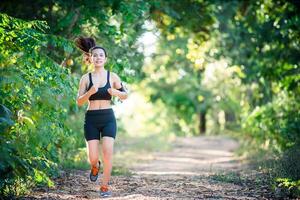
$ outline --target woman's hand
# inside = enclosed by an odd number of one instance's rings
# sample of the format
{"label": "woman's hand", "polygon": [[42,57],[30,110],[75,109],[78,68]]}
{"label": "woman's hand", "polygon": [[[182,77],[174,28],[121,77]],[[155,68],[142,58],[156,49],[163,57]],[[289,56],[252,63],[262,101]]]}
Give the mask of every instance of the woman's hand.
{"label": "woman's hand", "polygon": [[93,85],[88,91],[88,92],[90,96],[96,93],[98,89],[97,87]]}
{"label": "woman's hand", "polygon": [[107,90],[110,95],[113,96],[119,97],[119,91],[113,88],[110,88]]}

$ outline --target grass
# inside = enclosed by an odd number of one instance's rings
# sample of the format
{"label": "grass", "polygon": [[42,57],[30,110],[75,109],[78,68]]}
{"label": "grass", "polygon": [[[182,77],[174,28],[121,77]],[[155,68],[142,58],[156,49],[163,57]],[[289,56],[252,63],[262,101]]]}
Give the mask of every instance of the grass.
{"label": "grass", "polygon": [[[174,138],[169,136],[163,135],[156,135],[150,134],[152,135],[136,137],[125,135],[119,135],[115,143],[113,159],[113,164],[112,175],[124,175],[126,176],[131,175],[129,168],[134,164],[142,160],[146,160],[151,159],[152,153],[160,151],[167,151],[171,149],[171,142]],[[67,159],[63,160],[62,165],[63,169],[69,170],[67,169],[89,170],[90,168],[87,158],[86,148],[85,147],[79,148],[75,151],[69,153]]]}
{"label": "grass", "polygon": [[[237,152],[237,154],[246,158],[247,158],[250,167],[257,170],[262,173],[263,173],[265,180],[261,180],[266,184],[267,184],[272,188],[274,193],[276,197],[281,198],[299,198],[300,196],[300,148],[298,144],[293,147],[284,151],[274,150],[277,148],[271,147],[267,148],[258,143],[253,142],[249,144],[249,139],[244,138],[246,137],[241,137],[241,133],[235,133],[229,134],[236,138],[240,141],[241,145]],[[223,177],[224,181],[227,179]],[[248,140],[248,143],[244,142]]]}
{"label": "grass", "polygon": [[112,175],[115,176],[122,176],[120,175],[125,176],[131,176],[132,174],[132,172],[128,170],[128,168],[121,166],[117,166],[113,167],[112,171]]}
{"label": "grass", "polygon": [[116,169],[116,174],[121,175],[126,175],[131,174],[128,169],[138,162],[147,160],[151,160],[153,152],[166,151],[171,150],[171,142],[174,138],[172,137],[161,135],[159,136],[155,135],[151,135],[146,137],[132,137],[124,136],[116,143],[116,147],[114,157],[114,165]]}
{"label": "grass", "polygon": [[216,181],[228,183],[232,183],[237,185],[241,185],[245,182],[245,178],[240,175],[240,173],[235,172],[231,172],[225,173],[226,172],[222,173],[218,173],[210,176],[211,179]]}

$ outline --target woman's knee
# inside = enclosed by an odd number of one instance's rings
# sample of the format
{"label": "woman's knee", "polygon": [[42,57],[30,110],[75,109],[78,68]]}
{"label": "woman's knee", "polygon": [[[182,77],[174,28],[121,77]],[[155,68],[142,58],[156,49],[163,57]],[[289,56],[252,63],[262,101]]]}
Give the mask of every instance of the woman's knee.
{"label": "woman's knee", "polygon": [[88,141],[88,153],[90,160],[97,159],[98,159],[99,151],[99,141],[97,140],[90,140],[92,141]]}
{"label": "woman's knee", "polygon": [[96,165],[98,162],[99,158],[94,156],[91,157],[90,155],[90,159],[89,157],[91,165]]}
{"label": "woman's knee", "polygon": [[111,160],[113,155],[113,154],[112,150],[103,150],[103,159],[106,160]]}

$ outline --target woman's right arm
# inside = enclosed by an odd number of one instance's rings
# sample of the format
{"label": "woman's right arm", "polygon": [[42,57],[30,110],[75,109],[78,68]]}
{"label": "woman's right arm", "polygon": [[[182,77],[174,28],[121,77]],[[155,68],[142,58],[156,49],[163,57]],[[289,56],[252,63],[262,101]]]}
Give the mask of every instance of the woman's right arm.
{"label": "woman's right arm", "polygon": [[79,84],[79,88],[77,98],[77,105],[80,106],[81,106],[88,101],[90,96],[96,92],[95,87],[91,87],[91,89],[90,90],[86,92],[86,88],[87,82],[86,75],[83,75],[81,79]]}

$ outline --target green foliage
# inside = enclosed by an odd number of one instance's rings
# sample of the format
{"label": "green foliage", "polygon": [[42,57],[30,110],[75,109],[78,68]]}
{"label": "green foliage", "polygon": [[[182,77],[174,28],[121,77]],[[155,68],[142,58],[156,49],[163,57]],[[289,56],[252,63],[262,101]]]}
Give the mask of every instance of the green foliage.
{"label": "green foliage", "polygon": [[245,120],[244,125],[244,129],[246,132],[244,138],[248,138],[243,142],[249,147],[246,149],[255,149],[255,161],[259,156],[257,151],[263,151],[262,157],[258,163],[261,168],[268,171],[273,181],[272,185],[276,188],[275,192],[281,197],[292,196],[290,197],[299,196],[300,164],[299,160],[300,152],[300,114],[299,97],[292,93],[282,91],[273,101],[255,109]]}
{"label": "green foliage", "polygon": [[[79,80],[72,77],[70,72],[79,72],[75,76],[79,77],[87,68],[82,67],[81,52],[73,52],[74,48],[73,39],[80,35],[95,37],[98,44],[103,46],[107,49],[109,57],[107,67],[120,75],[123,81],[133,81],[132,77],[136,76],[138,80],[141,75],[142,53],[138,51],[137,38],[142,34],[144,19],[148,17],[145,12],[149,10],[149,4],[145,2],[99,1],[89,1],[78,3],[70,1],[58,1],[49,2],[45,1],[29,1],[25,4],[20,5],[5,1],[1,6],[0,10],[12,16],[29,20],[25,21],[10,17],[6,14],[1,14],[0,25],[0,41],[1,85],[1,151],[0,155],[3,160],[0,165],[1,175],[1,194],[6,195],[12,194],[19,195],[13,188],[19,185],[23,194],[31,183],[52,185],[50,177],[56,174],[59,165],[70,167],[86,167],[84,141],[82,133],[82,127],[76,120],[83,121],[78,116],[82,115],[75,105],[75,97]],[[65,60],[74,58],[74,66],[62,66]],[[46,21],[34,20],[41,19]]]}
{"label": "green foliage", "polygon": [[[72,134],[68,128],[64,125],[68,110],[75,104],[70,101],[74,98],[74,81],[70,75],[70,71],[57,64],[54,60],[49,57],[46,52],[46,46],[49,39],[48,35],[44,33],[47,27],[46,22],[36,21],[32,21],[28,22],[10,17],[5,14],[0,14],[0,48],[2,53],[0,60],[1,65],[0,68],[2,76],[0,86],[1,90],[1,132],[0,149],[1,163],[0,167],[1,175],[1,184],[0,191],[1,195],[8,195],[15,192],[11,190],[12,186],[23,180],[24,184],[31,181],[38,183],[45,183],[50,186],[54,183],[48,178],[55,173],[62,149],[67,141],[67,137]],[[61,45],[65,46],[65,41],[61,40]],[[59,37],[54,39],[58,41]]]}
{"label": "green foliage", "polygon": [[279,182],[276,180],[288,180],[287,183],[296,183],[299,181],[300,167],[299,159],[300,153],[299,151],[300,147],[300,117],[299,96],[298,99],[295,95],[282,92],[271,102],[254,110],[245,121],[244,128],[249,139],[245,142],[250,142],[249,148],[263,149],[265,151],[270,151],[277,156],[271,160],[268,156],[261,161],[260,165],[267,169],[275,181],[274,185],[279,188],[277,191],[287,196],[299,195],[299,185],[295,184],[290,185]]}
{"label": "green foliage", "polygon": [[257,145],[267,149],[272,149],[280,152],[288,149],[294,146],[300,146],[300,108],[299,99],[294,95],[289,95],[285,92],[282,92],[271,102],[261,107],[257,107],[245,120],[244,129],[253,139],[252,141]]}
{"label": "green foliage", "polygon": [[119,175],[126,176],[131,176],[132,174],[133,173],[126,168],[122,166],[116,166],[118,167],[114,167],[112,170],[112,175],[115,176],[121,176]]}
{"label": "green foliage", "polygon": [[[220,5],[220,12],[217,17],[220,23],[217,30],[220,34],[220,39],[218,43],[219,50],[216,56],[225,56],[231,58],[233,65],[243,66],[246,76],[243,82],[255,82],[259,85],[261,96],[258,100],[255,106],[263,104],[271,100],[274,93],[278,93],[274,89],[274,84],[281,89],[291,90],[299,93],[299,51],[300,36],[299,21],[299,6],[292,2],[284,1],[267,1],[248,2],[244,1],[239,3],[235,2],[234,4],[226,2]],[[228,51],[229,47],[233,51]]]}
{"label": "green foliage", "polygon": [[[73,52],[74,48],[73,39],[79,35],[83,35],[95,37],[98,44],[102,45],[108,50],[109,60],[107,67],[119,74],[124,81],[132,81],[132,75],[140,75],[140,67],[143,57],[142,53],[138,51],[137,38],[142,32],[143,19],[147,17],[145,13],[149,8],[147,1],[142,3],[114,1],[89,1],[78,4],[74,2],[58,1],[48,2],[30,1],[21,6],[5,1],[1,6],[1,10],[13,16],[31,20],[26,21],[10,17],[5,14],[1,14],[0,25],[0,47],[1,53],[0,57],[1,69],[1,115],[1,159],[1,194],[6,195],[12,194],[19,195],[13,188],[22,182],[23,194],[31,183],[53,185],[48,177],[54,176],[61,164],[65,167],[86,167],[84,141],[80,124],[76,120],[82,121],[79,116],[78,110],[74,100],[79,80],[72,78],[70,71],[82,74],[81,62],[79,51]],[[70,66],[61,66],[66,59],[70,59],[75,56],[74,65]],[[34,19],[44,19],[45,21],[32,20]]]}
{"label": "green foliage", "polygon": [[209,37],[209,32],[212,27],[211,25],[215,22],[215,18],[214,14],[215,6],[213,3],[206,1],[197,1],[189,0],[183,1],[179,4],[177,0],[161,1],[157,0],[151,2],[151,11],[152,17],[157,23],[157,25],[161,30],[164,35],[172,34],[176,33],[176,29],[183,26],[186,32],[192,32],[197,34],[197,38],[201,41],[206,41]]}
{"label": "green foliage", "polygon": [[[230,60],[230,65],[240,66],[245,75],[242,79],[244,85],[246,89],[243,93],[243,101],[247,102],[242,109],[242,127],[245,134],[242,138],[248,148],[258,151],[262,150],[271,154],[275,154],[276,158],[271,165],[264,166],[271,171],[274,183],[277,178],[288,178],[294,181],[300,180],[297,174],[299,167],[299,163],[292,161],[297,158],[298,153],[287,153],[300,148],[300,125],[299,101],[300,89],[299,80],[300,76],[299,71],[300,62],[299,57],[300,52],[299,45],[300,41],[299,16],[299,4],[294,1],[273,1],[269,0],[254,2],[248,1],[220,2],[216,16],[218,23],[213,34],[219,40],[215,45],[216,50],[213,56],[217,59],[223,58],[224,56]],[[287,160],[287,154],[294,159]]]}
{"label": "green foliage", "polygon": [[[162,100],[166,106],[171,107],[179,118],[192,122],[192,116],[203,108],[207,110],[209,118],[213,118],[216,113],[223,111],[236,121],[242,120],[242,129],[245,135],[241,136],[249,147],[277,153],[280,158],[292,149],[300,148],[299,111],[300,77],[299,68],[300,64],[299,60],[300,54],[299,3],[292,1],[243,1],[191,2],[187,1],[181,5],[174,5],[172,1],[165,2],[155,1],[153,12],[153,17],[162,35],[159,45],[159,50],[154,63],[159,66],[148,74],[155,74],[149,85],[154,88],[152,98]],[[228,67],[220,76],[209,79],[210,74],[204,74],[209,70],[211,63],[226,60]],[[293,162],[283,161],[283,166],[278,162],[270,168],[276,171],[292,172],[291,168],[284,165]],[[294,173],[282,173],[274,175],[274,177],[287,177],[296,182],[300,178]],[[202,5],[201,22],[195,9],[198,5]],[[235,69],[239,69],[230,77],[225,79],[228,72]],[[293,163],[294,170],[299,168],[299,163]],[[163,63],[159,57],[161,54],[165,55]],[[177,71],[181,76],[175,75],[173,71]],[[204,84],[202,80],[210,80]],[[188,22],[184,19],[189,15]],[[196,20],[198,27],[194,27]],[[171,77],[175,77],[173,81]]]}
{"label": "green foliage", "polygon": [[4,131],[15,123],[13,121],[12,118],[12,114],[10,110],[3,105],[0,105],[0,130]]}
{"label": "green foliage", "polygon": [[228,183],[232,183],[238,185],[243,185],[241,184],[247,180],[245,178],[241,176],[242,175],[236,172],[230,172],[228,173],[219,173],[212,175],[211,176],[212,180]]}
{"label": "green foliage", "polygon": [[[46,53],[58,63],[61,63],[65,58],[69,58],[75,60],[74,64],[71,66],[71,71],[81,74],[88,69],[82,67],[82,53],[78,51],[71,53],[74,46],[67,43],[61,45],[64,39],[72,40],[79,35],[95,37],[97,44],[107,49],[109,59],[106,67],[118,73],[122,79],[127,82],[139,81],[143,76],[141,69],[143,62],[143,54],[138,49],[137,38],[144,32],[143,23],[149,16],[148,12],[150,8],[150,4],[146,1],[112,1],[86,0],[78,2],[76,1],[65,1],[61,0],[47,1],[41,1],[29,0],[25,4],[17,5],[13,2],[5,1],[1,6],[0,11],[4,12],[12,16],[28,20],[39,19],[45,20],[50,28],[49,33],[51,37],[47,46],[53,50]],[[61,36],[60,40],[56,40],[52,36]]]}
{"label": "green foliage", "polygon": [[299,146],[294,146],[281,152],[274,152],[269,149],[265,149],[257,148],[258,145],[253,144],[251,145],[247,144],[246,151],[250,159],[252,164],[258,168],[267,175],[267,179],[269,179],[269,185],[271,185],[274,190],[275,194],[278,198],[293,197],[299,197],[300,191],[299,184],[300,164],[300,160],[298,159],[300,155],[300,150]]}
{"label": "green foliage", "polygon": [[[188,135],[199,133],[198,126],[199,118],[214,121],[210,127],[218,132],[228,128],[242,128],[243,135],[239,135],[249,147],[276,155],[276,162],[266,167],[274,171],[273,179],[280,187],[297,188],[299,183],[299,164],[287,158],[296,158],[300,143],[300,112],[300,87],[299,59],[300,55],[299,2],[282,0],[248,1],[197,1],[187,0],[180,3],[174,0],[137,1],[101,1],[97,0],[81,1],[29,1],[21,6],[9,1],[2,1],[0,11],[28,21],[12,18],[5,14],[0,14],[0,68],[1,72],[0,87],[0,125],[1,131],[0,150],[1,194],[24,192],[25,185],[29,182],[52,184],[48,177],[56,171],[57,164],[64,160],[64,167],[75,167],[77,162],[84,168],[84,144],[82,137],[81,124],[76,122],[83,120],[74,102],[78,81],[70,76],[72,71],[74,76],[79,77],[87,70],[88,66],[82,66],[81,52],[74,50],[73,39],[80,35],[95,37],[98,44],[104,46],[108,51],[108,68],[119,73],[123,81],[132,82],[137,81],[145,88],[144,93],[150,100],[165,108],[164,114],[160,113],[147,121],[146,132],[163,124],[171,124],[175,134]],[[157,50],[151,58],[151,63],[147,63],[142,67],[145,58],[139,48],[138,38],[146,31],[145,21],[155,23],[155,34],[159,37]],[[67,59],[74,59],[74,64],[68,68],[58,65]],[[20,190],[14,191],[16,184]],[[164,132],[158,128],[155,132]],[[163,119],[153,120],[159,117]]]}
{"label": "green foliage", "polygon": [[278,198],[279,197],[287,197],[287,196],[292,198],[296,198],[300,196],[300,180],[296,181],[292,181],[291,179],[287,178],[277,178],[276,181],[277,185],[276,190]]}

